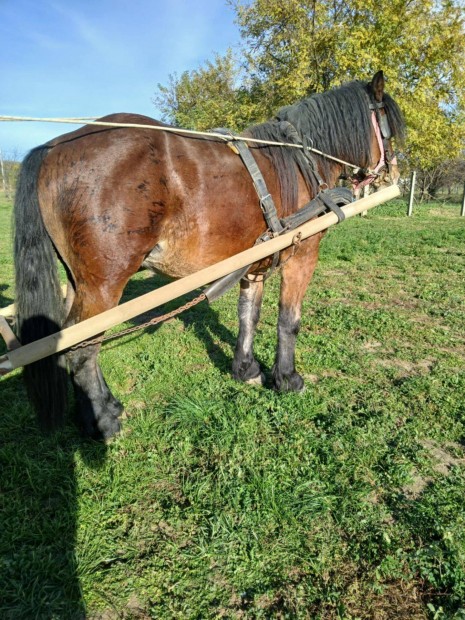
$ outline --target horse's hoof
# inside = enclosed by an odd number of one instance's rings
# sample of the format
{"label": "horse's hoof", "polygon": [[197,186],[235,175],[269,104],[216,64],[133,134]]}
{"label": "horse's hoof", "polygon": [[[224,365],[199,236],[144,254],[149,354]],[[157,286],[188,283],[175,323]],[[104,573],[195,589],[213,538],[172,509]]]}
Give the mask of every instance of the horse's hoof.
{"label": "horse's hoof", "polygon": [[306,389],[304,381],[300,374],[296,372],[286,376],[273,375],[273,379],[274,385],[276,390],[280,392],[286,392],[303,393]]}
{"label": "horse's hoof", "polygon": [[104,420],[100,420],[98,424],[98,428],[96,430],[96,438],[100,439],[107,440],[119,433],[121,429],[121,425],[117,418],[111,416],[107,416]]}
{"label": "horse's hoof", "polygon": [[87,418],[81,426],[80,430],[83,437],[92,439],[98,441],[105,441],[118,434],[121,428],[121,424],[115,415],[108,413],[104,416],[97,419],[93,416],[91,418]]}
{"label": "horse's hoof", "polygon": [[258,376],[245,380],[245,383],[251,385],[256,385],[261,386],[265,385],[266,378],[264,374],[265,373],[260,372]]}
{"label": "horse's hoof", "polygon": [[265,378],[257,361],[253,359],[251,360],[253,361],[233,362],[232,375],[235,380],[241,382],[254,385],[263,385],[265,381]]}

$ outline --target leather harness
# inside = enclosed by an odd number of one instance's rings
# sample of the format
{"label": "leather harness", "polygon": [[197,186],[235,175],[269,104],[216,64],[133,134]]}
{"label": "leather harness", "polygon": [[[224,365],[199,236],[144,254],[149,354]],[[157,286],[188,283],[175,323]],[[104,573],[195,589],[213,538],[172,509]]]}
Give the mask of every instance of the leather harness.
{"label": "leather harness", "polygon": [[[353,201],[352,193],[345,188],[335,188],[330,190],[319,174],[313,158],[305,147],[304,140],[292,141],[302,144],[304,148],[304,153],[313,174],[320,188],[319,192],[315,198],[293,214],[283,219],[279,219],[273,199],[267,188],[265,181],[261,172],[250,149],[245,141],[232,138],[227,143],[241,158],[252,179],[268,229],[269,236],[273,237],[293,229],[299,226],[327,208],[336,214],[339,222],[346,218],[338,203],[343,205]],[[297,130],[287,121],[281,121],[279,126],[286,126],[287,138],[293,135],[298,136]],[[224,129],[215,129],[215,132],[231,135],[229,131]]]}
{"label": "leather harness", "polygon": [[[351,203],[354,197],[352,191],[347,188],[338,187],[330,189],[318,173],[317,167],[308,147],[309,143],[308,138],[300,136],[296,128],[287,121],[279,121],[280,128],[289,141],[303,146],[303,152],[320,190],[314,198],[294,213],[284,218],[279,219],[273,199],[267,188],[265,181],[251,151],[245,141],[235,139],[229,130],[221,128],[213,131],[232,138],[226,142],[234,152],[240,156],[251,177],[259,199],[261,209],[268,229],[257,239],[256,244],[260,243],[299,227],[306,222],[326,211],[331,211],[335,213],[339,223],[346,218],[340,206]],[[382,168],[387,164],[389,169],[391,165],[396,163],[395,154],[391,151],[389,143],[391,132],[386,115],[381,115],[380,110],[385,104],[376,102],[371,104],[373,126],[378,139],[381,154],[380,161],[374,170],[361,181],[352,180],[354,189],[365,186],[374,180]],[[244,277],[249,269],[249,265],[230,274],[212,283],[204,292],[210,303],[225,293]],[[279,251],[273,255],[272,263],[268,275],[273,272],[279,261]]]}
{"label": "leather harness", "polygon": [[391,148],[389,140],[392,136],[392,132],[386,114],[382,115],[380,111],[384,106],[384,102],[372,102],[370,105],[372,123],[377,140],[381,155],[377,166],[362,179],[352,178],[353,191],[358,190],[370,184],[379,174],[381,170],[387,166],[389,174],[391,173],[392,165],[397,165],[397,160],[394,152]]}
{"label": "leather harness", "polygon": [[[346,218],[340,206],[351,203],[353,199],[352,192],[346,188],[338,188],[328,189],[317,171],[315,163],[309,152],[304,148],[305,155],[320,188],[318,195],[297,211],[285,218],[279,219],[272,196],[268,190],[262,174],[247,144],[242,140],[236,140],[228,130],[220,128],[213,131],[232,137],[226,143],[240,156],[251,177],[259,199],[261,209],[268,229],[257,239],[256,243],[260,243],[296,228],[327,210],[333,211],[337,216],[339,222]],[[222,295],[245,276],[250,266],[247,266],[216,281],[204,291],[210,303]],[[285,125],[287,136],[298,138],[297,130],[287,121],[281,121],[280,125]],[[279,251],[273,255],[270,271],[271,273],[279,263]]]}

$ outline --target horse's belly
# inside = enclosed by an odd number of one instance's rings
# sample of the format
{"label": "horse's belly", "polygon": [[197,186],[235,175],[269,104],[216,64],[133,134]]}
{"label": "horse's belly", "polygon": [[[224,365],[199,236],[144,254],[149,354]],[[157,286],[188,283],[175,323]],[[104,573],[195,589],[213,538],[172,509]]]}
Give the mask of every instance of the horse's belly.
{"label": "horse's belly", "polygon": [[155,272],[164,274],[174,278],[184,277],[186,275],[192,272],[192,271],[188,264],[188,261],[182,260],[179,255],[174,257],[172,252],[167,250],[167,242],[162,240],[157,243],[153,249],[146,257],[142,265],[142,266]]}
{"label": "horse's belly", "polygon": [[191,274],[209,265],[196,253],[189,252],[184,248],[174,247],[165,240],[160,240],[146,257],[142,266],[155,272],[163,274],[173,278],[181,278]]}
{"label": "horse's belly", "polygon": [[181,278],[201,270],[229,257],[243,250],[253,246],[253,241],[246,238],[244,240],[245,235],[239,235],[234,239],[234,243],[229,243],[226,237],[221,244],[217,241],[209,243],[199,243],[198,237],[190,240],[170,239],[171,240],[160,239],[143,261],[142,266],[155,272],[164,274],[173,278]]}

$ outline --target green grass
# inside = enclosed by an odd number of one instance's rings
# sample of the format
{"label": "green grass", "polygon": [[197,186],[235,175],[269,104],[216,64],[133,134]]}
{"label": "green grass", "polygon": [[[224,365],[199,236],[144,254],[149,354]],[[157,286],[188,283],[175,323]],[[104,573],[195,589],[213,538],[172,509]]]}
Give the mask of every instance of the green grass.
{"label": "green grass", "polygon": [[[49,439],[39,433],[17,371],[0,382],[0,617],[7,619],[200,619],[219,618],[376,619],[465,618],[465,331],[465,222],[456,206],[425,205],[407,219],[404,202],[394,202],[330,230],[324,239],[317,272],[305,298],[302,326],[296,361],[308,384],[304,395],[279,395],[269,389],[236,384],[229,375],[237,329],[235,291],[209,307],[202,304],[158,328],[107,343],[99,357],[108,382],[127,409],[122,434],[107,445],[81,441],[70,421],[64,431]],[[269,376],[275,350],[278,276],[269,281],[256,343],[257,356]],[[14,296],[10,233],[11,205],[0,201],[0,305],[10,304]],[[162,280],[139,273],[127,288],[127,298],[146,292]]]}

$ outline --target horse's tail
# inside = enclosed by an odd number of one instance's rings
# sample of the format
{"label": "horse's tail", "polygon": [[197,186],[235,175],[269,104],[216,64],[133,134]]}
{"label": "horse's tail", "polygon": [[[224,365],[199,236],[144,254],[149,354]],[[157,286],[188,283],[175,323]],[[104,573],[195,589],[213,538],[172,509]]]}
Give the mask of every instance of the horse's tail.
{"label": "horse's tail", "polygon": [[[24,345],[59,331],[63,320],[64,306],[59,282],[55,250],[52,242],[45,228],[39,206],[38,187],[39,172],[43,161],[49,149],[45,147],[38,147],[29,153],[22,165],[17,187],[14,210],[15,222],[15,236],[14,253],[16,276],[16,287],[15,302],[17,317],[17,330],[20,341]],[[36,410],[40,424],[44,430],[51,431],[63,423],[67,400],[67,373],[59,356],[55,354],[24,367],[24,377],[28,395]]]}

